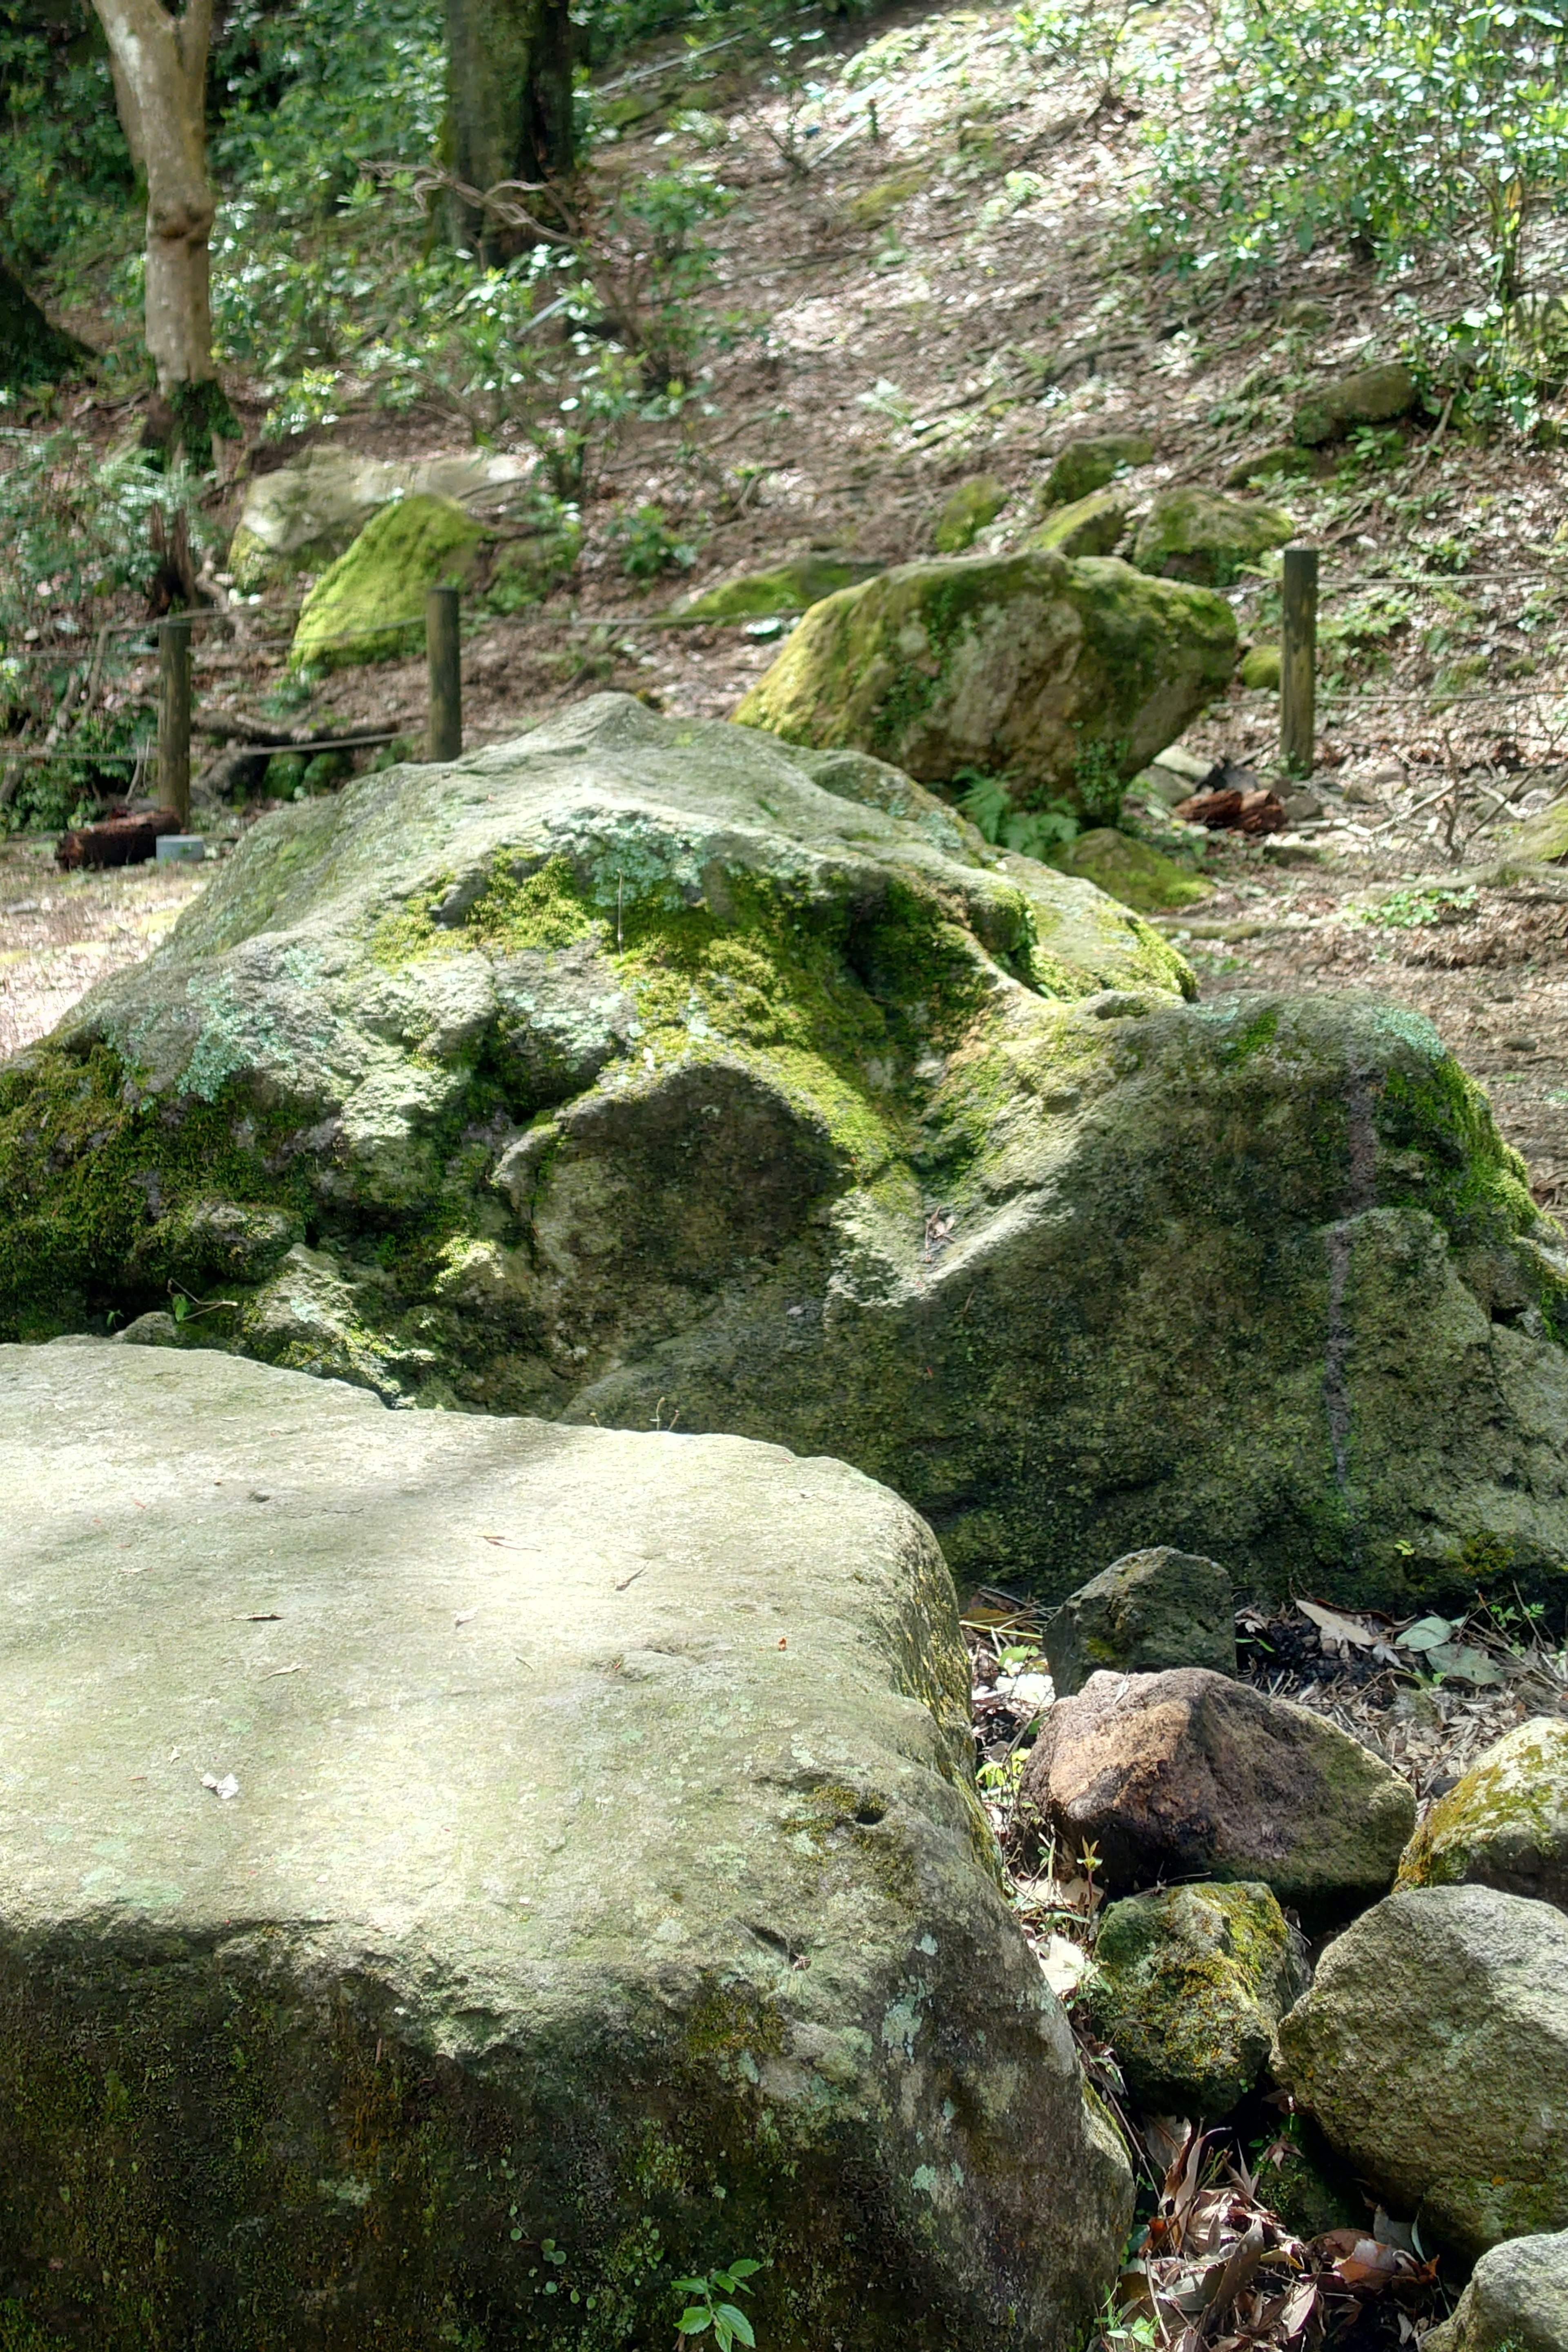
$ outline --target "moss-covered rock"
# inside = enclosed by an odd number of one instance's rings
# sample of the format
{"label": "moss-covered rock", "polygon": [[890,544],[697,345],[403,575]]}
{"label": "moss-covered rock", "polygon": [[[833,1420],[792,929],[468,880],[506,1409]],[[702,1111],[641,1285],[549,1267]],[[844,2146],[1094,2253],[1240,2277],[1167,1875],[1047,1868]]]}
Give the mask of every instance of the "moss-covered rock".
{"label": "moss-covered rock", "polygon": [[1510,2237],[1568,2228],[1568,1922],[1554,1907],[1478,1885],[1402,1888],[1366,1912],[1323,1951],[1313,1987],[1281,2020],[1274,2071],[1317,2119],[1331,2143],[1393,2209],[1415,2215],[1426,2243],[1447,2246],[1469,2260]]}
{"label": "moss-covered rock", "polygon": [[1568,859],[1568,801],[1560,800],[1533,817],[1508,829],[1507,838],[1509,857],[1526,864],[1559,864]]}
{"label": "moss-covered rock", "polygon": [[1235,617],[1221,598],[1150,580],[1115,560],[1067,561],[1053,552],[1030,552],[910,564],[813,607],[770,669],[737,709],[737,719],[805,746],[852,745],[891,761],[925,782],[948,781],[963,767],[1006,777],[1020,803],[1064,790],[1100,793],[1107,778],[1127,780],[1177,735],[1228,679],[1235,661]]}
{"label": "moss-covered rock", "polygon": [[1413,371],[1405,363],[1395,362],[1361,370],[1309,395],[1298,406],[1292,423],[1297,444],[1311,449],[1340,438],[1359,425],[1386,424],[1414,413],[1420,406],[1420,392]]}
{"label": "moss-covered rock", "polygon": [[1108,556],[1113,553],[1124,535],[1129,509],[1128,502],[1110,493],[1091,494],[1053,511],[1043,523],[1036,527],[1024,541],[1025,547],[1055,551],[1068,558]]}
{"label": "moss-covered rock", "polygon": [[1280,480],[1310,478],[1318,472],[1319,463],[1310,451],[1293,443],[1271,446],[1238,460],[1225,478],[1226,488],[1245,488],[1255,483]]}
{"label": "moss-covered rock", "polygon": [[739,576],[679,603],[671,616],[691,622],[736,620],[799,613],[823,599],[876,576],[885,566],[843,554],[814,551],[770,568]]}
{"label": "moss-covered rock", "polygon": [[1194,1665],[1234,1675],[1237,1666],[1234,1591],[1227,1572],[1215,1561],[1162,1546],[1125,1556],[1068,1597],[1047,1623],[1043,1640],[1057,1696],[1070,1696],[1082,1688],[1090,1675],[1103,1669],[1142,1674]]}
{"label": "moss-covered rock", "polygon": [[523,494],[531,463],[515,456],[479,451],[414,460],[380,459],[329,446],[310,447],[297,460],[254,477],[247,486],[241,518],[228,550],[227,565],[241,589],[262,589],[306,572],[319,572],[342,553],[373,516],[390,504],[418,493],[451,499],[468,509],[493,509],[499,500]]}
{"label": "moss-covered rock", "polygon": [[290,667],[336,667],[392,657],[414,650],[423,641],[425,600],[430,587],[463,583],[472,572],[486,530],[453,500],[417,493],[381,509],[340,558],[320,577],[301,608],[289,655]]}
{"label": "moss-covered rock", "polygon": [[993,476],[977,476],[959,484],[949,495],[936,515],[932,530],[932,544],[939,554],[957,554],[968,549],[978,534],[1000,514],[1009,496],[1006,485]]}
{"label": "moss-covered rock", "polygon": [[1146,914],[1176,910],[1212,896],[1214,885],[1145,843],[1110,826],[1092,828],[1052,854],[1051,862],[1058,870],[1087,879],[1121,903]]}
{"label": "moss-covered rock", "polygon": [[1081,436],[1066,444],[1055,459],[1041,490],[1041,504],[1051,508],[1078,501],[1106,487],[1121,469],[1144,465],[1153,457],[1153,445],[1146,436],[1133,433]]}
{"label": "moss-covered rock", "polygon": [[1131,560],[1142,570],[1163,579],[1185,581],[1220,589],[1231,585],[1244,569],[1289,541],[1295,530],[1294,520],[1285,509],[1255,501],[1240,501],[1204,488],[1185,488],[1167,491],[1155,499],[1136,535]]}
{"label": "moss-covered rock", "polygon": [[1096,2034],[1109,2042],[1135,2104],[1145,2109],[1206,2119],[1222,2117],[1249,2091],[1268,2062],[1278,2021],[1309,1981],[1302,1948],[1267,1885],[1245,1882],[1226,1885],[1203,1883],[1128,1898],[1110,1906],[1101,1916],[1087,2004]]}
{"label": "moss-covered rock", "polygon": [[1484,1753],[1427,1814],[1402,1861],[1399,1884],[1414,1885],[1479,1883],[1553,1904],[1568,1912],[1568,1721],[1542,1717],[1521,1724]]}
{"label": "moss-covered rock", "polygon": [[[389,1397],[643,1427],[734,1430],[850,1458],[931,1516],[958,1571],[1065,1595],[1092,1563],[1161,1541],[1223,1559],[1243,1589],[1441,1603],[1503,1558],[1524,1585],[1568,1556],[1568,1364],[1557,1344],[1568,1267],[1480,1094],[1419,1016],[1352,998],[1183,1000],[1186,966],[1144,921],[1085,883],[998,849],[911,779],[856,751],[804,751],[747,729],[659,717],[627,697],[601,697],[452,766],[395,768],[261,819],[149,960],[91,991],[53,1036],[0,1069],[0,1312],[5,1334],[37,1339],[169,1308],[171,1282],[214,1306],[185,1334],[372,1384]],[[1470,1287],[1479,1252],[1510,1279]]]}
{"label": "moss-covered rock", "polygon": [[1240,666],[1239,676],[1242,686],[1248,690],[1279,692],[1282,673],[1282,656],[1280,647],[1275,645],[1256,645],[1248,650]]}
{"label": "moss-covered rock", "polygon": [[48,1597],[0,1663],[13,1814],[0,1841],[0,2252],[7,2347],[387,2352],[595,2352],[668,2342],[682,2305],[672,2281],[747,2254],[760,2342],[796,2352],[838,2338],[851,2352],[1075,2352],[1115,2269],[1132,2200],[1125,2159],[1085,2096],[1069,2029],[1005,1904],[973,1786],[967,1675],[952,1586],[934,1540],[903,1504],[838,1464],[740,1443],[383,1411],[362,1393],[219,1355],[93,1344],[0,1351],[0,1473],[9,1575]]}

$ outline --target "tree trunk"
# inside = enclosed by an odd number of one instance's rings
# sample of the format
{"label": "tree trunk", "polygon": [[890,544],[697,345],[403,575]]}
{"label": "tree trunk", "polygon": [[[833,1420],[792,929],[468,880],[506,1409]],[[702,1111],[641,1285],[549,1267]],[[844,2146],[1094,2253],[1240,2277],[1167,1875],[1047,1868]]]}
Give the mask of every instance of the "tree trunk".
{"label": "tree trunk", "polygon": [[0,261],[0,387],[20,389],[75,373],[95,356],[86,346],[53,326],[20,280]]}
{"label": "tree trunk", "polygon": [[[458,180],[482,192],[508,180],[536,184],[566,176],[573,165],[573,27],[568,0],[447,0],[449,101],[453,141],[452,164]],[[510,231],[479,215],[461,214],[460,233],[490,263],[507,259],[528,242],[526,231]]]}
{"label": "tree trunk", "polygon": [[158,389],[174,414],[177,434],[198,464],[209,459],[211,432],[233,429],[231,414],[217,382],[211,352],[208,241],[216,206],[206,173],[205,94],[213,0],[189,0],[184,16],[174,19],[154,0],[92,0],[110,44],[118,108],[132,159],[147,177],[145,341],[156,371]]}

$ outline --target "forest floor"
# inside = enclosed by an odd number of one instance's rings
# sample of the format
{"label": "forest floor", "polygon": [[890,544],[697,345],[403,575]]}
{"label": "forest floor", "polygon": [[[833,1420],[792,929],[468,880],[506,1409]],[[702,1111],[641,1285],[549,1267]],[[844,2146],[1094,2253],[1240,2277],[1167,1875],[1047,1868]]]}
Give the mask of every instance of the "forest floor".
{"label": "forest floor", "polygon": [[[466,741],[500,740],[551,707],[608,686],[674,712],[723,717],[777,653],[777,633],[656,625],[677,595],[815,547],[895,562],[930,551],[935,515],[956,483],[981,473],[1001,481],[1008,499],[976,547],[1002,546],[1031,520],[1050,457],[1073,436],[1138,427],[1157,454],[1125,481],[1134,499],[1178,482],[1222,487],[1241,456],[1288,438],[1291,409],[1308,388],[1398,349],[1401,299],[1413,292],[1330,250],[1229,289],[1152,272],[1131,222],[1146,150],[1152,51],[1124,50],[1111,74],[1048,68],[1023,52],[1010,7],[905,5],[854,26],[830,25],[811,55],[818,98],[763,89],[725,51],[655,50],[616,82],[625,125],[594,151],[598,185],[701,158],[739,199],[710,234],[720,257],[709,303],[723,319],[702,393],[675,422],[632,427],[601,458],[580,572],[543,609],[478,626],[464,647]],[[1360,989],[1420,1007],[1488,1089],[1545,1203],[1568,1203],[1568,903],[1500,865],[1513,821],[1547,808],[1568,778],[1567,453],[1511,439],[1480,443],[1433,426],[1366,436],[1321,478],[1281,487],[1300,532],[1325,551],[1318,821],[1262,847],[1223,835],[1185,843],[1217,889],[1174,933],[1206,989]],[[149,869],[98,879],[52,876],[46,845],[20,837],[0,846],[0,1053],[41,1034],[91,980],[143,951],[201,879]],[[197,655],[199,707],[256,715],[278,686],[289,612],[268,604]],[[420,661],[338,670],[289,723],[423,728],[426,677]],[[426,456],[466,446],[468,435],[426,412],[396,419],[366,404],[309,437],[374,455]],[[693,570],[638,590],[620,571],[617,520],[651,502],[700,550]],[[1185,740],[1268,774],[1278,720],[1275,698],[1237,688]],[[305,446],[260,443],[261,388],[232,384],[253,439],[216,507],[237,520],[247,475]],[[1278,635],[1278,585],[1249,578],[1232,592],[1244,640]],[[1145,21],[1158,47],[1202,51],[1203,12],[1184,0]],[[1455,254],[1413,290],[1462,290],[1464,257]]]}

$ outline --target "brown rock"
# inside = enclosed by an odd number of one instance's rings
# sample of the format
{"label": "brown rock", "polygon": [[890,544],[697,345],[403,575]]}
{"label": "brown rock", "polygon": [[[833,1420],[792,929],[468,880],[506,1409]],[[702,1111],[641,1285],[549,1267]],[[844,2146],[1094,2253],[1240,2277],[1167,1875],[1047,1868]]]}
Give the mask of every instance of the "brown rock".
{"label": "brown rock", "polygon": [[1309,1711],[1202,1668],[1148,1675],[1094,1674],[1079,1695],[1052,1707],[1023,1776],[1018,1816],[1032,1844],[1052,1838],[1075,1857],[1087,1842],[1098,1848],[1100,1884],[1118,1895],[1169,1880],[1262,1881],[1310,1924],[1343,1919],[1385,1893],[1415,1822],[1415,1800],[1405,1783],[1355,1739]]}

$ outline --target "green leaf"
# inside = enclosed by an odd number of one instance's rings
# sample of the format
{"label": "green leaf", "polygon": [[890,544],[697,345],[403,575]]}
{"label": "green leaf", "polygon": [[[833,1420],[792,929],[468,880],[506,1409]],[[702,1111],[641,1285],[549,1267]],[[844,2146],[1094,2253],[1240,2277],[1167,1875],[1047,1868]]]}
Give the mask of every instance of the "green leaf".
{"label": "green leaf", "polygon": [[745,2347],[752,2347],[755,2345],[754,2334],[747,2315],[733,2305],[725,2304],[718,2306],[716,2312],[716,2326],[727,2326],[730,2334]]}
{"label": "green leaf", "polygon": [[764,2265],[757,2259],[742,2258],[732,2262],[728,2267],[728,2275],[731,2281],[742,2280],[759,2272]]}
{"label": "green leaf", "polygon": [[689,2307],[682,2315],[678,2324],[678,2332],[687,2335],[696,2335],[705,2330],[710,2323],[710,2315],[707,2308]]}

